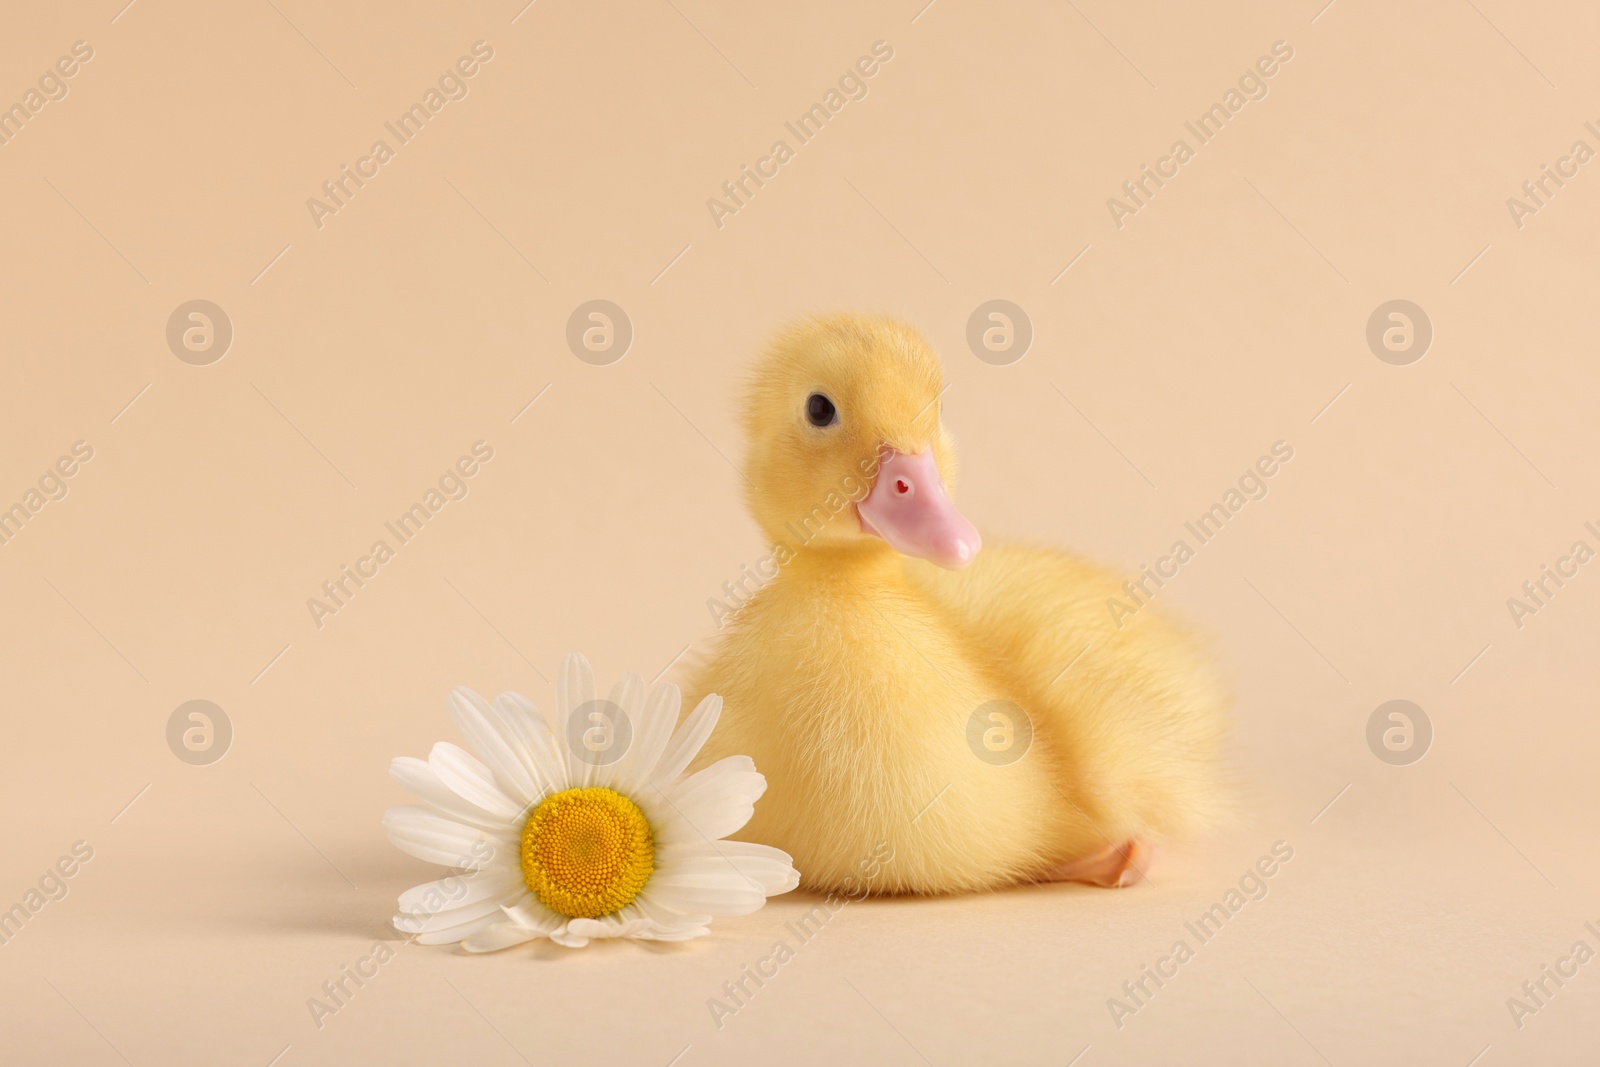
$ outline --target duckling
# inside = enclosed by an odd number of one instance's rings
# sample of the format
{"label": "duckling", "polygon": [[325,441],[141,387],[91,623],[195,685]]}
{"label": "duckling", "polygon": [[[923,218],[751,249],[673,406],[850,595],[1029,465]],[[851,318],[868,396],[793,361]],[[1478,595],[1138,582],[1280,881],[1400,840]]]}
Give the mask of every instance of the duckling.
{"label": "duckling", "polygon": [[860,893],[955,893],[1043,880],[1129,886],[1144,874],[1153,841],[1192,832],[1215,819],[1222,809],[1220,754],[1226,731],[1226,703],[1197,639],[1148,608],[1127,619],[1107,607],[1123,593],[1120,575],[1059,551],[1023,546],[988,547],[952,501],[958,475],[954,441],[941,420],[942,365],[912,328],[883,318],[840,315],[807,321],[779,334],[757,366],[744,400],[746,505],[774,547],[778,572],[730,617],[692,683],[689,707],[711,691],[725,699],[720,725],[700,757],[703,764],[737,752],[751,757],[767,778],[768,792],[741,836],[787,850],[809,888]]}

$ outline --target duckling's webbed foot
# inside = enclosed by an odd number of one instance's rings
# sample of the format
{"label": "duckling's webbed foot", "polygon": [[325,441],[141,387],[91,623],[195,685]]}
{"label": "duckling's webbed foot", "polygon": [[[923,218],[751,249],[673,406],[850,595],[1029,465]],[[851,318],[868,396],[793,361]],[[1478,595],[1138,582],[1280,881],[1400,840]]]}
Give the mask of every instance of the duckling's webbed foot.
{"label": "duckling's webbed foot", "polygon": [[1152,848],[1142,841],[1134,840],[1119,846],[1108,846],[1101,850],[1059,864],[1045,872],[1040,881],[1071,881],[1111,888],[1131,886],[1143,879],[1152,855]]}

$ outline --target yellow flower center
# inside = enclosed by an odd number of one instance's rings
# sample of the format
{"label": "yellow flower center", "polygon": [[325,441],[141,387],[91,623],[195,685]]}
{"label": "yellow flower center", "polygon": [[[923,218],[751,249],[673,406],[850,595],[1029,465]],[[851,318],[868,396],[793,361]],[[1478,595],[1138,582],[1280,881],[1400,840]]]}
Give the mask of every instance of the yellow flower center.
{"label": "yellow flower center", "polygon": [[607,787],[571,788],[547,797],[534,810],[522,830],[520,856],[526,886],[549,908],[569,918],[595,918],[616,912],[635,900],[654,870],[654,848],[651,827],[635,802]]}

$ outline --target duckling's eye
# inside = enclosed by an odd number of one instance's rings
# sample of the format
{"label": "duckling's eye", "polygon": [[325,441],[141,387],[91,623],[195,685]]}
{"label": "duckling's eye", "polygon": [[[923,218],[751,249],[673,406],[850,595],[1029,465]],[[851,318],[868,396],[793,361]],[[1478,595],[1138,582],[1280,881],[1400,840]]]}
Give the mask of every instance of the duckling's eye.
{"label": "duckling's eye", "polygon": [[830,425],[838,421],[838,415],[835,406],[829,398],[819,393],[814,393],[809,396],[807,403],[807,414],[809,422],[814,426],[823,427]]}

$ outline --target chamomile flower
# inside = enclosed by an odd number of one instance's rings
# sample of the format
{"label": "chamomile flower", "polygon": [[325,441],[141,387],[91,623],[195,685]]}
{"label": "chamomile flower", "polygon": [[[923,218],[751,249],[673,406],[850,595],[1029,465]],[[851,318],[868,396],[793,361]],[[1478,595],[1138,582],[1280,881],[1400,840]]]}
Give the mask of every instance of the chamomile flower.
{"label": "chamomile flower", "polygon": [[746,824],[767,783],[747,756],[727,757],[685,778],[685,771],[717,725],[722,698],[708,695],[675,730],[681,699],[678,687],[665,683],[648,690],[638,674],[624,674],[607,700],[595,700],[592,667],[575,653],[563,662],[557,689],[557,715],[549,722],[521,695],[504,693],[492,704],[463,687],[449,694],[450,713],[471,751],[440,741],[426,759],[395,758],[390,773],[424,803],[387,811],[383,823],[392,843],[412,856],[458,869],[457,873],[402,893],[394,925],[424,944],[461,943],[470,951],[492,951],[541,938],[574,948],[599,938],[685,940],[706,934],[712,916],[749,914],[799,883],[788,853],[764,845],[722,840]]}

